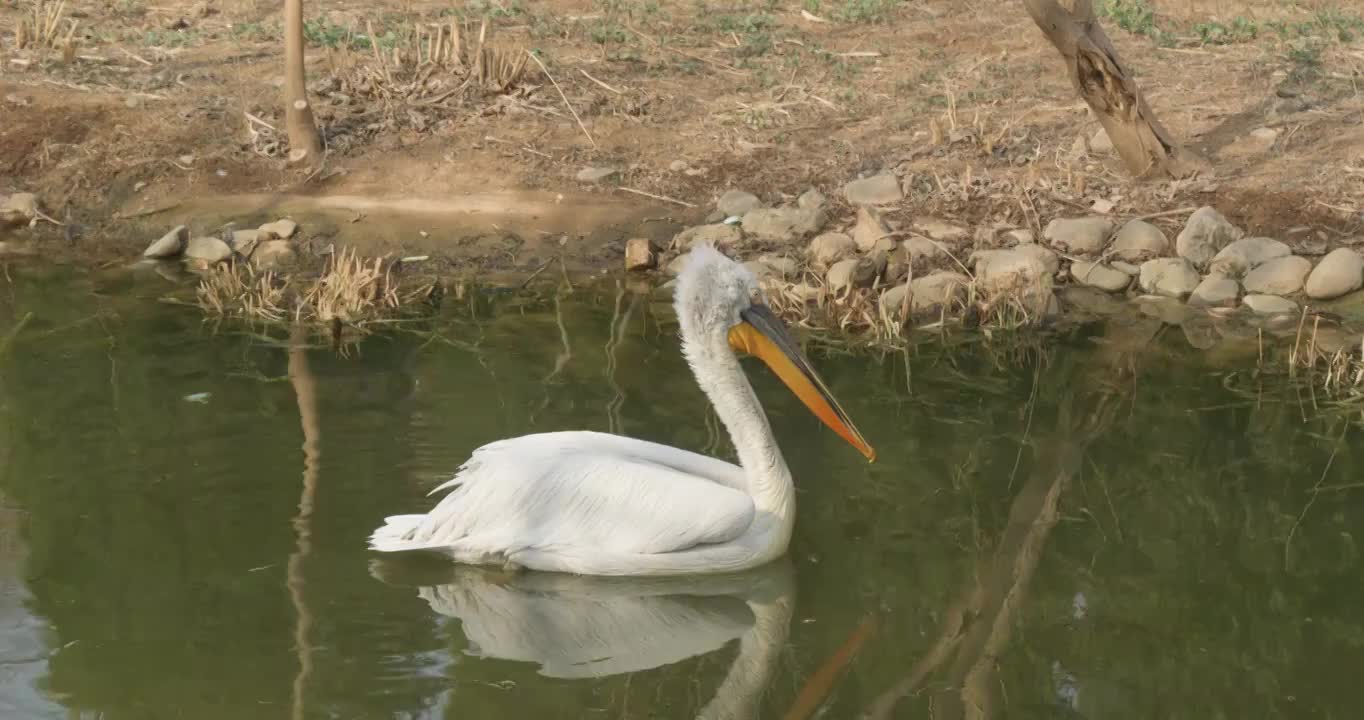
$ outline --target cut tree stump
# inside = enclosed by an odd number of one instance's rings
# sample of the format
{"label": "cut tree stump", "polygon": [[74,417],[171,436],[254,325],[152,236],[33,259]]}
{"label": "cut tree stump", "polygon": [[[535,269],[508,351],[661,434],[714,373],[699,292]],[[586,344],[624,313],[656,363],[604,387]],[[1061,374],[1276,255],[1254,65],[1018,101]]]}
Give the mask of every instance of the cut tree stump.
{"label": "cut tree stump", "polygon": [[1189,177],[1211,169],[1206,160],[1180,144],[1158,120],[1146,102],[1130,72],[1122,63],[1116,50],[1095,17],[1092,0],[1070,0],[1071,10],[1055,0],[1023,0],[1027,11],[1049,41],[1062,55],[1069,76],[1078,93],[1096,115],[1128,169],[1139,178],[1166,175],[1177,178]]}

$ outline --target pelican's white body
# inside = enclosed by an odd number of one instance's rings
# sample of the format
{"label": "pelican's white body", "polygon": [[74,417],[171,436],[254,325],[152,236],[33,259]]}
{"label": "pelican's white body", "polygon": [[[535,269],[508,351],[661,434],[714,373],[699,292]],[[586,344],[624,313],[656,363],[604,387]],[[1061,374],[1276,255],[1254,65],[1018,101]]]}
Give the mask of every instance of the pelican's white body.
{"label": "pelican's white body", "polygon": [[383,552],[436,551],[468,564],[511,564],[531,569],[594,575],[653,576],[729,572],[760,566],[782,555],[789,544],[795,515],[794,486],[765,414],[728,342],[728,333],[757,295],[756,279],[746,269],[711,248],[698,245],[680,276],[675,296],[685,355],[700,385],[731,434],[741,465],[641,440],[590,432],[565,432],[530,435],[491,443],[476,450],[454,478],[436,490],[453,489],[428,514],[393,516],[371,536],[371,548]]}

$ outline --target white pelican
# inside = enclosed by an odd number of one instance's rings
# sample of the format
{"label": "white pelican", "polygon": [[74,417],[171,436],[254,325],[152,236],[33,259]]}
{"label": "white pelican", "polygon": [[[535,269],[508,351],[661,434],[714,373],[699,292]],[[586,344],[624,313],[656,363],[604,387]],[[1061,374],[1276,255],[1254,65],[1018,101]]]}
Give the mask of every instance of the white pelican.
{"label": "white pelican", "polygon": [[761,358],[817,417],[872,461],[876,454],[842,410],[784,328],[762,301],[755,276],[711,247],[697,245],[691,252],[677,282],[674,301],[681,329],[682,350],[700,386],[728,430],[738,454],[739,465],[647,441],[594,432],[553,432],[497,441],[476,449],[454,478],[431,492],[454,488],[428,514],[391,516],[370,538],[370,548],[381,552],[434,551],[466,564],[501,564],[514,568],[609,576],[653,576],[732,572],[762,565],[784,554],[791,536],[795,510],[793,481],[761,405],[740,366],[735,350]]}

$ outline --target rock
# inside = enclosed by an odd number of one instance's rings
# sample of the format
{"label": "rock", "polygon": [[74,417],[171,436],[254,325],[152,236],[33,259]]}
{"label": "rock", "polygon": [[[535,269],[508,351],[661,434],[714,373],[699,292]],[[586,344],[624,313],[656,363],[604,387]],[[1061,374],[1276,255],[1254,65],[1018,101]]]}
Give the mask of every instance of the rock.
{"label": "rock", "polygon": [[988,292],[995,292],[1037,285],[1050,285],[1052,273],[1048,272],[1047,264],[1035,255],[1018,248],[978,252],[975,256],[975,272],[977,279]]}
{"label": "rock", "polygon": [[765,254],[758,257],[758,261],[768,266],[774,274],[782,278],[788,278],[796,275],[799,271],[799,264],[795,259],[782,255]]}
{"label": "rock", "polygon": [[1204,206],[1192,214],[1176,239],[1176,253],[1199,267],[1206,266],[1223,247],[1243,236],[1243,232],[1228,221],[1216,210],[1209,206]]}
{"label": "rock", "polygon": [[250,257],[256,248],[261,239],[262,233],[258,230],[251,230],[233,230],[227,238],[228,245],[238,254],[244,257]]}
{"label": "rock", "polygon": [[862,287],[870,285],[879,272],[876,264],[872,259],[865,257],[842,259],[829,267],[826,277],[829,290],[833,293],[840,294],[855,287]]}
{"label": "rock", "polygon": [[1003,235],[1004,239],[1014,245],[1019,245],[1032,244],[1036,242],[1034,234],[1031,229],[1012,229],[1007,231]]}
{"label": "rock", "polygon": [[675,172],[681,172],[688,169],[688,163],[684,160],[679,159],[671,162],[669,166],[670,171]]}
{"label": "rock", "polygon": [[683,253],[672,258],[667,264],[664,271],[670,276],[675,277],[680,274],[686,263],[687,254]]}
{"label": "rock", "polygon": [[874,176],[852,181],[846,184],[844,190],[848,202],[853,205],[876,205],[896,203],[903,199],[899,180],[894,174],[880,174]]}
{"label": "rock", "polygon": [[811,264],[818,269],[826,268],[856,252],[856,245],[852,238],[842,233],[825,233],[814,238],[811,242],[807,251]]}
{"label": "rock", "polygon": [[1129,307],[1128,303],[1115,298],[1108,293],[1091,287],[1075,285],[1062,288],[1062,298],[1069,307],[1099,316],[1114,315],[1122,312]]}
{"label": "rock", "polygon": [[1190,294],[1200,283],[1200,277],[1191,263],[1186,258],[1161,258],[1148,261],[1140,265],[1139,284],[1144,292],[1170,297],[1182,298]]}
{"label": "rock", "polygon": [[1099,128],[1089,140],[1089,147],[1091,151],[1097,154],[1109,153],[1113,151],[1114,147],[1111,140],[1107,134],[1105,129]]}
{"label": "rock", "polygon": [[1011,249],[1013,252],[1020,253],[1033,257],[1042,262],[1048,275],[1054,275],[1060,270],[1060,258],[1057,253],[1041,245],[1033,244],[1028,245],[1021,245]]}
{"label": "rock", "polygon": [[765,240],[784,241],[799,239],[817,233],[824,225],[827,219],[823,207],[805,208],[754,209],[743,216],[742,225],[744,231]]}
{"label": "rock", "polygon": [[649,238],[631,238],[626,243],[624,255],[626,272],[641,272],[657,268],[657,258]]}
{"label": "rock", "polygon": [[1254,313],[1269,315],[1273,314],[1294,313],[1298,311],[1298,304],[1285,298],[1274,295],[1258,294],[1248,294],[1243,299],[1242,303]]}
{"label": "rock", "polygon": [[709,244],[722,251],[734,247],[743,239],[743,233],[738,226],[723,224],[712,224],[689,228],[678,233],[674,238],[671,245],[672,249],[683,252],[687,252],[697,243]]}
{"label": "rock", "polygon": [[907,276],[911,263],[910,253],[902,247],[885,254],[886,263],[882,273],[882,280],[888,284],[893,284],[901,281]]}
{"label": "rock", "polygon": [[1042,234],[1052,246],[1074,253],[1083,254],[1097,254],[1103,250],[1113,227],[1111,220],[1104,218],[1057,218],[1048,223]]}
{"label": "rock", "polygon": [[732,189],[725,192],[718,200],[716,204],[717,209],[727,217],[732,216],[742,216],[752,210],[759,208],[762,204],[758,197],[750,193]]}
{"label": "rock", "polygon": [[924,236],[915,234],[905,239],[902,244],[912,261],[922,259],[933,259],[947,256],[947,252],[943,249],[942,245]]}
{"label": "rock", "polygon": [[1192,306],[1213,307],[1234,306],[1239,295],[1240,289],[1239,283],[1234,279],[1221,274],[1211,274],[1202,280],[1194,289],[1189,296],[1188,303]]}
{"label": "rock", "polygon": [[1326,255],[1308,277],[1304,287],[1306,293],[1311,299],[1327,300],[1336,298],[1364,287],[1364,256],[1349,248],[1339,248]]}
{"label": "rock", "polygon": [[1218,273],[1237,278],[1244,277],[1246,273],[1273,259],[1285,257],[1291,254],[1290,248],[1282,242],[1266,237],[1248,237],[1233,241],[1216,254],[1209,265],[1210,272]]}
{"label": "rock", "polygon": [[1178,326],[1183,324],[1194,312],[1183,303],[1172,297],[1152,296],[1147,296],[1138,299],[1137,305],[1143,314],[1158,319],[1165,324]]}
{"label": "rock", "polygon": [[913,228],[920,233],[943,243],[956,243],[966,239],[970,234],[965,228],[934,218],[921,218],[914,221]]}
{"label": "rock", "polygon": [[891,230],[882,219],[879,212],[875,209],[870,207],[860,207],[857,214],[857,218],[852,233],[853,240],[858,248],[864,252],[870,251],[882,240],[888,240]]}
{"label": "rock", "polygon": [[1191,315],[1180,325],[1187,342],[1194,348],[1200,350],[1207,350],[1215,346],[1220,339],[1211,316],[1205,315]]}
{"label": "rock", "polygon": [[275,239],[289,239],[298,231],[298,223],[290,219],[285,218],[260,226],[258,230],[260,240]]}
{"label": "rock", "polygon": [[815,210],[824,211],[827,204],[827,198],[817,189],[811,188],[803,193],[797,200],[797,207],[808,210]]}
{"label": "rock", "polygon": [[[967,277],[958,273],[949,271],[939,271],[911,281],[908,288],[910,295],[910,311],[912,316],[919,316],[939,312],[944,305],[950,307],[964,302],[969,281]],[[893,317],[898,315],[907,290],[905,284],[901,283],[887,290],[881,297],[881,303]]]}
{"label": "rock", "polygon": [[1119,292],[1126,289],[1132,281],[1132,276],[1102,264],[1082,261],[1075,261],[1071,267],[1071,274],[1078,282],[1110,292]]}
{"label": "rock", "polygon": [[151,243],[143,253],[143,257],[157,259],[169,259],[178,257],[185,251],[189,238],[189,232],[187,226],[181,225],[174,228],[157,240]]}
{"label": "rock", "polygon": [[1140,270],[1139,266],[1128,262],[1115,260],[1110,262],[1109,265],[1115,269],[1134,277],[1140,274]]}
{"label": "rock", "polygon": [[1289,295],[1302,290],[1304,282],[1312,268],[1311,262],[1304,258],[1288,256],[1271,260],[1251,270],[1245,277],[1243,283],[1247,293],[1274,295]]}
{"label": "rock", "polygon": [[16,193],[0,202],[0,227],[12,225],[22,225],[27,224],[37,218],[41,208],[38,197],[32,193]]}
{"label": "rock", "polygon": [[1141,220],[1131,220],[1122,226],[1109,249],[1113,257],[1130,262],[1140,262],[1167,254],[1170,248],[1168,239],[1160,228]]}
{"label": "rock", "polygon": [[619,171],[615,168],[597,167],[586,167],[579,171],[576,176],[578,181],[586,183],[600,183],[617,175]]}
{"label": "rock", "polygon": [[187,243],[183,253],[185,257],[206,262],[210,264],[220,262],[229,258],[233,255],[233,249],[226,243],[218,238],[210,237],[192,237]]}
{"label": "rock", "polygon": [[259,245],[251,257],[251,263],[260,270],[280,270],[293,264],[296,259],[296,253],[291,243],[285,240],[267,240]]}

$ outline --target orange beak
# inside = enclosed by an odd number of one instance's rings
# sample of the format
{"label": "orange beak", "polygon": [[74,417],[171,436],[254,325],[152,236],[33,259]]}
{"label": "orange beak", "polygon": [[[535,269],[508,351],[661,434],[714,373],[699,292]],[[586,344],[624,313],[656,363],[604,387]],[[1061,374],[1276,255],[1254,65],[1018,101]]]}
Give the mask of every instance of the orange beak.
{"label": "orange beak", "polygon": [[784,326],[764,304],[756,303],[741,313],[741,322],[729,330],[728,339],[732,349],[761,359],[816,417],[871,461],[875,461],[876,454],[842,409],[791,338]]}

